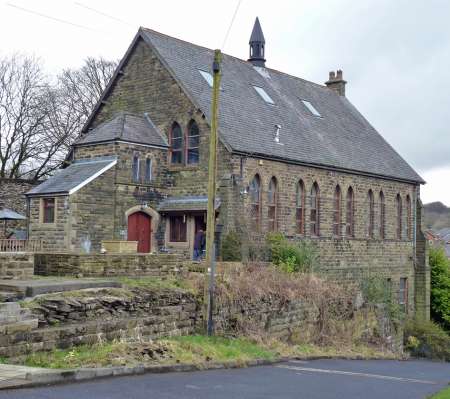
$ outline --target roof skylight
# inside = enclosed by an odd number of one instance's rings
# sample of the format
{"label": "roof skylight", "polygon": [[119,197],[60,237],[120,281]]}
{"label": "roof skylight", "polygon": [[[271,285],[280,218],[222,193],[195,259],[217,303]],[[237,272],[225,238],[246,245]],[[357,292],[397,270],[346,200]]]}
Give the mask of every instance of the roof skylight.
{"label": "roof skylight", "polygon": [[199,72],[211,88],[212,86],[213,88],[213,77],[210,73],[199,69]]}
{"label": "roof skylight", "polygon": [[267,103],[273,105],[275,104],[271,97],[269,96],[263,88],[257,86],[253,86],[253,87],[263,100]]}
{"label": "roof skylight", "polygon": [[301,100],[302,102],[305,106],[311,113],[312,114],[317,117],[321,117],[321,115],[317,110],[309,101],[305,100]]}

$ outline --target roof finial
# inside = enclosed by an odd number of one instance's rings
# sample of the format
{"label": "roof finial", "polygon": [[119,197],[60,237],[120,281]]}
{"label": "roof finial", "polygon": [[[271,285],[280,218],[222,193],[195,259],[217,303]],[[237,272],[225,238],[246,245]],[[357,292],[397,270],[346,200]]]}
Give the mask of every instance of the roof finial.
{"label": "roof finial", "polygon": [[248,61],[252,63],[254,66],[265,67],[265,61],[266,61],[264,57],[265,53],[265,40],[258,17],[256,18],[251,35],[249,42],[250,48],[249,50],[250,52]]}

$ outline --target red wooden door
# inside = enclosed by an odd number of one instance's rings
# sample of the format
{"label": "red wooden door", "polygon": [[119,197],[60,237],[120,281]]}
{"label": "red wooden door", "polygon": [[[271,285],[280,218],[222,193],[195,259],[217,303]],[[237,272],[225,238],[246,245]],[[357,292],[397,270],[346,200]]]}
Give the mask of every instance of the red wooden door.
{"label": "red wooden door", "polygon": [[128,217],[128,241],[138,241],[138,252],[142,253],[146,253],[150,252],[151,248],[151,217],[145,213],[141,212],[137,212],[132,214]]}

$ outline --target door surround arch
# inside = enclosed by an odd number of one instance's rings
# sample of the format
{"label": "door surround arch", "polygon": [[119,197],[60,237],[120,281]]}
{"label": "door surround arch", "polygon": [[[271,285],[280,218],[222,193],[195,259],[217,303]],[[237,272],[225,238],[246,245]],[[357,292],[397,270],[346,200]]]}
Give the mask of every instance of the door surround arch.
{"label": "door surround arch", "polygon": [[151,234],[150,241],[152,244],[151,252],[157,252],[157,247],[156,234],[160,221],[160,217],[159,213],[150,207],[146,207],[139,205],[132,207],[125,211],[125,222],[128,231],[128,217],[133,214],[139,212],[145,213],[151,217]]}

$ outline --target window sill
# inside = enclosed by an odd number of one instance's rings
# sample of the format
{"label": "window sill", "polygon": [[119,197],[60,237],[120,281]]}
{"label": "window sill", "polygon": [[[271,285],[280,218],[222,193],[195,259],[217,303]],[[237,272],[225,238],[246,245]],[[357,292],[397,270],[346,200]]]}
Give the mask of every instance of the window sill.
{"label": "window sill", "polygon": [[178,171],[191,170],[195,170],[199,169],[199,164],[197,163],[198,164],[180,165],[169,165],[168,168],[169,171]]}
{"label": "window sill", "polygon": [[177,248],[189,248],[189,242],[187,241],[185,242],[168,242],[167,245],[168,247]]}

